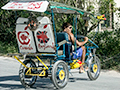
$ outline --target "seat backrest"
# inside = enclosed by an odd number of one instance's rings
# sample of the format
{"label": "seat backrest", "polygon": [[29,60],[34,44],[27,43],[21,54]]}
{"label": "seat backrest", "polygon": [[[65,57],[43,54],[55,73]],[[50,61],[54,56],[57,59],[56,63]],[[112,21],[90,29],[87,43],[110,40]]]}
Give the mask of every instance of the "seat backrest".
{"label": "seat backrest", "polygon": [[53,53],[55,53],[55,48],[54,50],[55,43],[54,34],[53,33],[52,24],[49,18],[45,16],[45,17],[40,18],[42,17],[38,18],[38,22],[41,24],[38,26],[38,29],[34,31],[34,34],[37,48],[38,52],[43,52],[41,53],[45,52],[50,53],[48,52]]}
{"label": "seat backrest", "polygon": [[54,48],[55,44],[53,31],[52,28],[52,24],[49,18],[47,17],[37,17],[38,25],[36,29],[32,31],[28,26],[29,20],[28,18],[18,18],[16,24],[17,22],[16,27],[16,33],[19,49],[20,53],[38,53],[40,52],[45,53],[43,52],[48,53],[55,53],[55,49]]}
{"label": "seat backrest", "polygon": [[27,23],[25,22],[28,22],[28,18],[23,18],[21,17],[17,19],[16,24],[16,35],[18,44],[19,52],[22,53],[36,53],[37,50],[36,49],[34,38],[32,31],[27,27]]}
{"label": "seat backrest", "polygon": [[58,33],[57,34],[57,42],[59,42],[64,40],[69,41],[68,36],[68,34],[64,32],[60,32]]}
{"label": "seat backrest", "polygon": [[[71,57],[70,54],[72,51],[72,44],[73,43],[69,42],[68,34],[64,32],[61,32],[57,33],[57,41],[59,42],[65,40],[68,42],[65,44],[65,52],[66,58],[70,58]],[[63,46],[62,47],[61,45],[60,50],[63,50]]]}

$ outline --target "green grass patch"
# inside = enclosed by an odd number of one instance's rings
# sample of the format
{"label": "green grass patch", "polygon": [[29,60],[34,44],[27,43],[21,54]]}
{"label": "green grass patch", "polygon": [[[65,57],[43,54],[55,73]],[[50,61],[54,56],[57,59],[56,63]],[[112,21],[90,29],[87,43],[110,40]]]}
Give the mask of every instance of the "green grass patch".
{"label": "green grass patch", "polygon": [[0,40],[0,55],[4,55],[10,53],[14,53],[18,52],[18,50],[16,46],[16,45],[11,42],[12,43],[8,43],[2,42]]}

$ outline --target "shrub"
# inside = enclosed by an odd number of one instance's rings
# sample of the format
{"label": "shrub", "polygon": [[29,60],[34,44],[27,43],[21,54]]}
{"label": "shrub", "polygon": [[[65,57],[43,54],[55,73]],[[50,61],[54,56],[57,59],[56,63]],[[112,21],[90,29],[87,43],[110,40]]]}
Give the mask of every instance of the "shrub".
{"label": "shrub", "polygon": [[[117,67],[119,67],[120,70],[120,58],[119,60],[120,54],[120,29],[113,31],[109,31],[107,30],[103,32],[99,32],[96,36],[95,40],[94,41],[99,47],[99,48],[96,53],[100,57],[102,65],[102,68],[107,69],[111,68],[113,69]],[[95,34],[96,33],[91,33],[93,34],[89,36],[90,38],[94,36]]]}
{"label": "shrub", "polygon": [[9,53],[14,53],[18,52],[18,50],[16,46],[16,44],[15,44],[11,42],[12,43],[8,43],[2,42],[0,40],[0,54],[3,55]]}

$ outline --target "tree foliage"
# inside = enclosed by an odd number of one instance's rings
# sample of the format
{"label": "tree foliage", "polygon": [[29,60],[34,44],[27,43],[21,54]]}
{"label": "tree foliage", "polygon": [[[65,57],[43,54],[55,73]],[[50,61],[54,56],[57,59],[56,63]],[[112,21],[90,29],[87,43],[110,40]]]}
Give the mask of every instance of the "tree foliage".
{"label": "tree foliage", "polygon": [[[118,29],[117,29],[114,31],[109,31],[107,30],[103,32],[99,32],[94,41],[99,47],[99,49],[97,49],[97,55],[100,57],[102,65],[102,68],[106,69],[110,68],[114,69],[112,68],[116,67],[120,65],[120,58],[119,60],[120,56],[120,51],[119,53],[120,49],[120,28]],[[92,33],[94,34],[90,34],[92,35],[88,37],[92,37],[96,34]],[[120,66],[119,69],[120,71]]]}
{"label": "tree foliage", "polygon": [[[0,9],[0,19],[1,17],[0,23],[1,21],[0,26],[1,26],[0,29],[0,41],[4,42],[5,41],[9,43],[13,40],[14,40],[15,36],[14,32],[15,26],[15,20],[14,11],[7,11]],[[3,5],[7,3],[7,0],[4,1],[2,0],[1,4],[0,5],[1,8]]]}

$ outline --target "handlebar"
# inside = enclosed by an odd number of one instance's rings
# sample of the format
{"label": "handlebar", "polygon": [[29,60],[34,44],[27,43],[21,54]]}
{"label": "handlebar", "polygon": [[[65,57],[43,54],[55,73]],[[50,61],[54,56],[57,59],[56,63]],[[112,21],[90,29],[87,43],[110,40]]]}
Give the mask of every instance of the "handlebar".
{"label": "handlebar", "polygon": [[85,38],[85,36],[81,35],[77,35],[77,37],[78,39],[83,38]]}
{"label": "handlebar", "polygon": [[89,41],[98,48],[99,48],[98,45],[95,44],[92,40],[88,39],[88,41]]}
{"label": "handlebar", "polygon": [[[97,47],[95,48],[99,48],[98,45],[95,44],[92,40],[88,39],[88,41],[94,45],[95,46]],[[85,36],[81,35],[77,35],[77,37],[78,39],[83,38],[85,38]]]}

